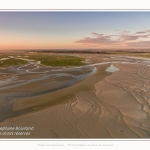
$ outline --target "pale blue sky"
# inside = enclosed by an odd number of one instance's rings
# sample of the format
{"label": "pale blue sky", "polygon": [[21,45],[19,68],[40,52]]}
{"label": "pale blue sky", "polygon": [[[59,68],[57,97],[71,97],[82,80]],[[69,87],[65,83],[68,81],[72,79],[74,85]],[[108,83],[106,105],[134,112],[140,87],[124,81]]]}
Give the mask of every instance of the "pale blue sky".
{"label": "pale blue sky", "polygon": [[[110,43],[106,43],[99,41],[106,38],[98,36],[94,37],[91,33],[104,34],[103,36],[110,35],[117,35],[116,40],[121,35],[123,31],[129,31],[129,33],[125,33],[124,37],[125,36],[133,36],[134,33],[141,31],[145,31],[150,30],[150,12],[108,12],[100,12],[74,12],[68,11],[70,12],[0,12],[0,38],[1,42],[0,45],[0,49],[18,48],[20,49],[37,48],[41,49],[42,48],[56,48],[86,48],[93,47],[97,48],[110,47]],[[134,41],[133,40],[129,41],[124,41],[125,43],[130,42],[144,41],[148,42],[150,40],[149,35],[147,35],[145,39],[139,38]],[[85,40],[85,36],[89,38],[89,41]],[[108,40],[114,40],[114,38],[110,37],[112,38]],[[94,40],[94,46],[92,41]],[[148,31],[146,34],[149,34]],[[114,46],[118,46],[118,44]]]}

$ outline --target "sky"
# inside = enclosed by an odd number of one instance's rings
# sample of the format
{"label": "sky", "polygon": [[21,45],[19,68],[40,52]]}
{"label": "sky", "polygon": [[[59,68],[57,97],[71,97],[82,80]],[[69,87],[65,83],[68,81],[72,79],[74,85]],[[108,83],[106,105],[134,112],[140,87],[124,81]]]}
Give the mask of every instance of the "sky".
{"label": "sky", "polygon": [[133,11],[103,11],[75,11],[77,12],[69,11],[42,11],[38,12],[34,11],[18,11],[14,12],[8,11],[0,11],[0,50],[25,49],[126,49],[137,48],[141,49],[150,48],[150,12],[142,11],[137,12]]}

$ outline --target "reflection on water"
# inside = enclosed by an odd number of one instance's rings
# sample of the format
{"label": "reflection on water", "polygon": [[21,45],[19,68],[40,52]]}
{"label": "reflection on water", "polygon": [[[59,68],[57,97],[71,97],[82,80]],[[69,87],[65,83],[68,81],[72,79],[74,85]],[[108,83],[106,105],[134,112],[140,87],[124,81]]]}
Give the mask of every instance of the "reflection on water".
{"label": "reflection on water", "polygon": [[119,68],[115,67],[114,64],[111,64],[110,67],[109,67],[104,71],[110,72],[114,72],[119,71]]}

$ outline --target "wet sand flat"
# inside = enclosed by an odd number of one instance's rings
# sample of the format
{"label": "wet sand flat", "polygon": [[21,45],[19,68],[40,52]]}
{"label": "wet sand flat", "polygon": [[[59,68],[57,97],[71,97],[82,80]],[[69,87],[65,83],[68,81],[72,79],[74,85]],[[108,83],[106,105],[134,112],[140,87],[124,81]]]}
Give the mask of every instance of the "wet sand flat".
{"label": "wet sand flat", "polygon": [[[121,58],[122,61],[116,58],[108,58],[114,63],[100,65],[96,65],[96,73],[73,85],[57,91],[29,97],[24,97],[14,101],[11,104],[11,110],[19,113],[15,116],[9,117],[0,122],[0,127],[17,127],[15,126],[24,127],[30,127],[34,128],[29,135],[0,135],[1,138],[150,138],[150,118],[149,120],[150,109],[149,105],[150,101],[150,87],[149,83],[150,77],[150,62],[137,62],[137,60],[125,60],[128,58]],[[94,58],[94,62],[99,60],[97,54]],[[111,68],[111,72],[107,72],[109,67]],[[116,72],[112,72],[113,68]],[[4,109],[3,103],[2,106]]]}

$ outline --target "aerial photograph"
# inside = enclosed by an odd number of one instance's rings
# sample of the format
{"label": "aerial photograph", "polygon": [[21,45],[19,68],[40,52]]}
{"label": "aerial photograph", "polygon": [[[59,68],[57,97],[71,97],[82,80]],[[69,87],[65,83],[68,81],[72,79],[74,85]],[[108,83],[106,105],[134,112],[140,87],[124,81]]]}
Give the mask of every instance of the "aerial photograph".
{"label": "aerial photograph", "polygon": [[150,11],[0,11],[0,139],[31,139],[35,138],[44,139],[82,139],[141,139],[150,138]]}

